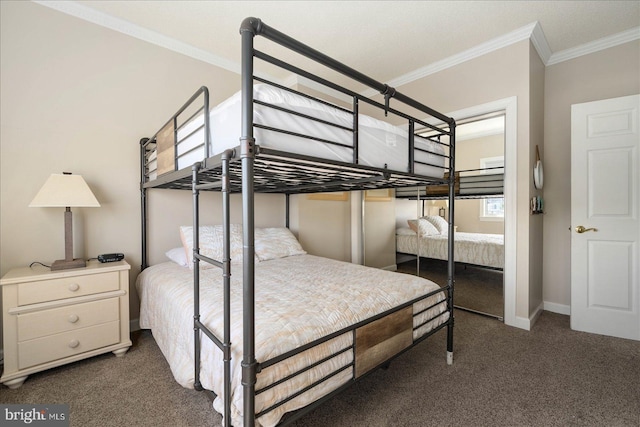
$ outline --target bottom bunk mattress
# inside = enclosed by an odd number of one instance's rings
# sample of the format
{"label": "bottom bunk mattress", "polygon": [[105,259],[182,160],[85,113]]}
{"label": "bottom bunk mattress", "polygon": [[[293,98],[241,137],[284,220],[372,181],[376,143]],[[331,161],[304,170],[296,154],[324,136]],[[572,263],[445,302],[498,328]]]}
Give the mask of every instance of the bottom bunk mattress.
{"label": "bottom bunk mattress", "polygon": [[[475,233],[455,232],[454,245],[454,261],[499,269],[504,269],[504,235]],[[418,246],[418,236],[416,232],[408,228],[399,228],[396,233],[396,248],[397,252],[416,255],[423,257],[444,260],[448,260],[448,234],[421,235],[419,239],[420,244]]]}
{"label": "bottom bunk mattress", "polygon": [[[305,254],[258,262],[255,271],[256,360],[260,363],[357,324],[408,303],[406,308],[375,321],[381,323],[389,317],[408,316],[403,332],[409,344],[450,319],[444,291],[419,300],[423,296],[439,289],[438,285],[423,278],[351,264]],[[285,413],[304,407],[383,362],[366,360],[371,354],[359,354],[359,332],[366,336],[381,326],[374,322],[340,334],[328,341],[260,370],[257,376],[255,407],[257,416],[255,425],[270,426],[277,424]],[[151,330],[178,383],[187,388],[194,387],[193,271],[170,261],[166,262],[144,269],[139,276],[136,285],[141,300],[140,327]],[[242,425],[242,395],[241,372],[242,350],[242,267],[233,263],[231,271],[231,334],[232,350],[231,373],[231,416],[233,425]],[[222,270],[218,268],[200,268],[201,321],[218,337],[223,337],[223,299]],[[201,385],[217,394],[213,406],[218,412],[223,413],[223,354],[207,337],[201,337]],[[370,349],[373,354],[387,351],[384,346],[398,340],[398,334]],[[309,390],[303,390],[312,383],[319,383]],[[363,367],[359,367],[359,358],[363,359]]]}

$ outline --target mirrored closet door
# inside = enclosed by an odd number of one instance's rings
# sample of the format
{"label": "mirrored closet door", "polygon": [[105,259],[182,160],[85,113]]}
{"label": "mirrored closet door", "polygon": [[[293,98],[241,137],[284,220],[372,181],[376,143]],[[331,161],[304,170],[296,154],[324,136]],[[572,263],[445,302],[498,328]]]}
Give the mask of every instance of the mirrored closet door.
{"label": "mirrored closet door", "polygon": [[[455,305],[459,308],[502,320],[504,315],[504,225],[505,203],[503,185],[505,165],[504,160],[504,114],[499,113],[458,122],[455,158],[457,172],[460,176],[460,188],[456,192],[454,215],[456,264]],[[449,217],[448,200],[427,197],[420,201],[395,198],[396,260],[398,271],[411,274],[419,274],[438,283],[446,284],[447,272],[446,255],[439,255],[432,248],[443,243],[444,235],[412,237],[408,221],[420,218],[428,220],[439,229],[438,224]],[[417,263],[416,250],[404,249],[400,239],[412,239],[421,244],[415,246],[420,252],[419,268]]]}

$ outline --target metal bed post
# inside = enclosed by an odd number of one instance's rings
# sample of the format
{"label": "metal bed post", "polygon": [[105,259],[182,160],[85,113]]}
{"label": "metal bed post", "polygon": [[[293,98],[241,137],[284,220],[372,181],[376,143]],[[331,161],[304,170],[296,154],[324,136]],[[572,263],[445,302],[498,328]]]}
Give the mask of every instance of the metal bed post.
{"label": "metal bed post", "polygon": [[454,316],[454,284],[455,264],[454,253],[455,235],[454,221],[455,181],[455,131],[456,125],[455,120],[451,119],[449,123],[450,129],[449,154],[449,165],[448,200],[449,204],[448,223],[448,281],[447,285],[448,289],[448,306],[450,313],[450,319],[447,328],[447,364],[451,365],[453,362],[453,338]]}
{"label": "metal bed post", "polygon": [[290,228],[290,194],[286,192],[285,197],[285,226],[286,228]]}
{"label": "metal bed post", "polygon": [[[409,173],[413,174],[415,169],[415,164],[414,166],[415,158],[414,148],[415,146],[415,134],[414,136],[415,128],[415,123],[413,120],[409,120],[408,131],[409,136],[408,145],[409,150],[408,155],[409,163],[408,167],[409,169]],[[418,200],[420,199],[420,195],[418,191]]]}
{"label": "metal bed post", "polygon": [[178,137],[178,115],[174,115],[173,120],[172,118],[173,125],[172,123],[173,129],[173,156],[174,170],[178,171],[178,157],[179,159],[178,150],[178,143],[177,145]]}
{"label": "metal bed post", "polygon": [[199,338],[200,306],[200,279],[199,275],[200,271],[199,266],[200,258],[195,254],[199,254],[199,189],[198,191],[199,178],[198,174],[200,165],[197,163],[192,166],[192,185],[193,207],[193,255],[192,255],[194,282],[193,280],[194,296],[194,316],[193,314],[194,323],[194,389],[201,391],[203,390],[200,380],[200,367],[201,343]]}
{"label": "metal bed post", "polygon": [[222,184],[221,188],[222,198],[223,220],[223,275],[224,297],[224,319],[223,342],[224,382],[223,396],[224,408],[223,418],[225,427],[231,427],[231,415],[230,411],[231,401],[231,346],[230,315],[231,310],[230,305],[231,262],[230,255],[230,205],[229,200],[230,196],[229,181],[229,162],[233,154],[233,150],[226,150],[221,157],[222,163]]}
{"label": "metal bed post", "polygon": [[253,134],[253,46],[255,31],[259,31],[262,23],[258,20],[248,18],[243,21],[240,30],[242,41],[241,72],[241,135],[240,142],[242,173],[243,227],[243,357],[242,364],[243,406],[243,418],[245,427],[253,427],[255,423],[255,389],[257,370],[257,362],[255,358],[255,268],[254,257],[255,253],[254,228],[254,175],[255,141]]}
{"label": "metal bed post", "polygon": [[[420,239],[420,227],[417,227],[416,238],[416,276],[420,277],[420,254],[421,250]],[[416,187],[416,209],[418,217],[424,216],[424,202],[422,202],[422,215],[420,215],[420,187]]]}
{"label": "metal bed post", "polygon": [[359,161],[359,101],[357,97],[353,97],[353,163],[358,165]]}
{"label": "metal bed post", "polygon": [[145,269],[148,265],[147,254],[147,209],[146,188],[144,187],[146,176],[146,146],[149,141],[149,138],[142,138],[140,141],[140,161],[141,171],[140,184],[141,206],[141,258],[141,271]]}

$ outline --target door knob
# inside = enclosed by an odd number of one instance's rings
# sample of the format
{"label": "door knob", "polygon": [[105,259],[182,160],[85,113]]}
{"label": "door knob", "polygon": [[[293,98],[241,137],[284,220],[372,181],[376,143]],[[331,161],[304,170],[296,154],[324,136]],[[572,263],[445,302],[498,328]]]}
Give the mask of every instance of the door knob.
{"label": "door knob", "polygon": [[578,233],[582,233],[590,231],[598,232],[596,228],[585,228],[585,227],[580,225],[576,227],[576,232]]}

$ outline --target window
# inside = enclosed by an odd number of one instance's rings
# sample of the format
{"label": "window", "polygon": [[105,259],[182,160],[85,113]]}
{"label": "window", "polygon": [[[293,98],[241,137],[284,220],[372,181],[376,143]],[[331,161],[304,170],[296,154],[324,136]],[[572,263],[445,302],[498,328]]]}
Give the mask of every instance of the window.
{"label": "window", "polygon": [[[491,197],[482,199],[480,206],[480,220],[487,221],[504,221],[504,196],[500,196],[498,197]],[[485,158],[480,159],[480,168],[484,170],[480,172],[484,174],[495,173],[504,173],[504,156]]]}
{"label": "window", "polygon": [[491,198],[487,198],[483,199],[483,210],[482,215],[483,219],[504,219],[504,197],[495,197]]}

